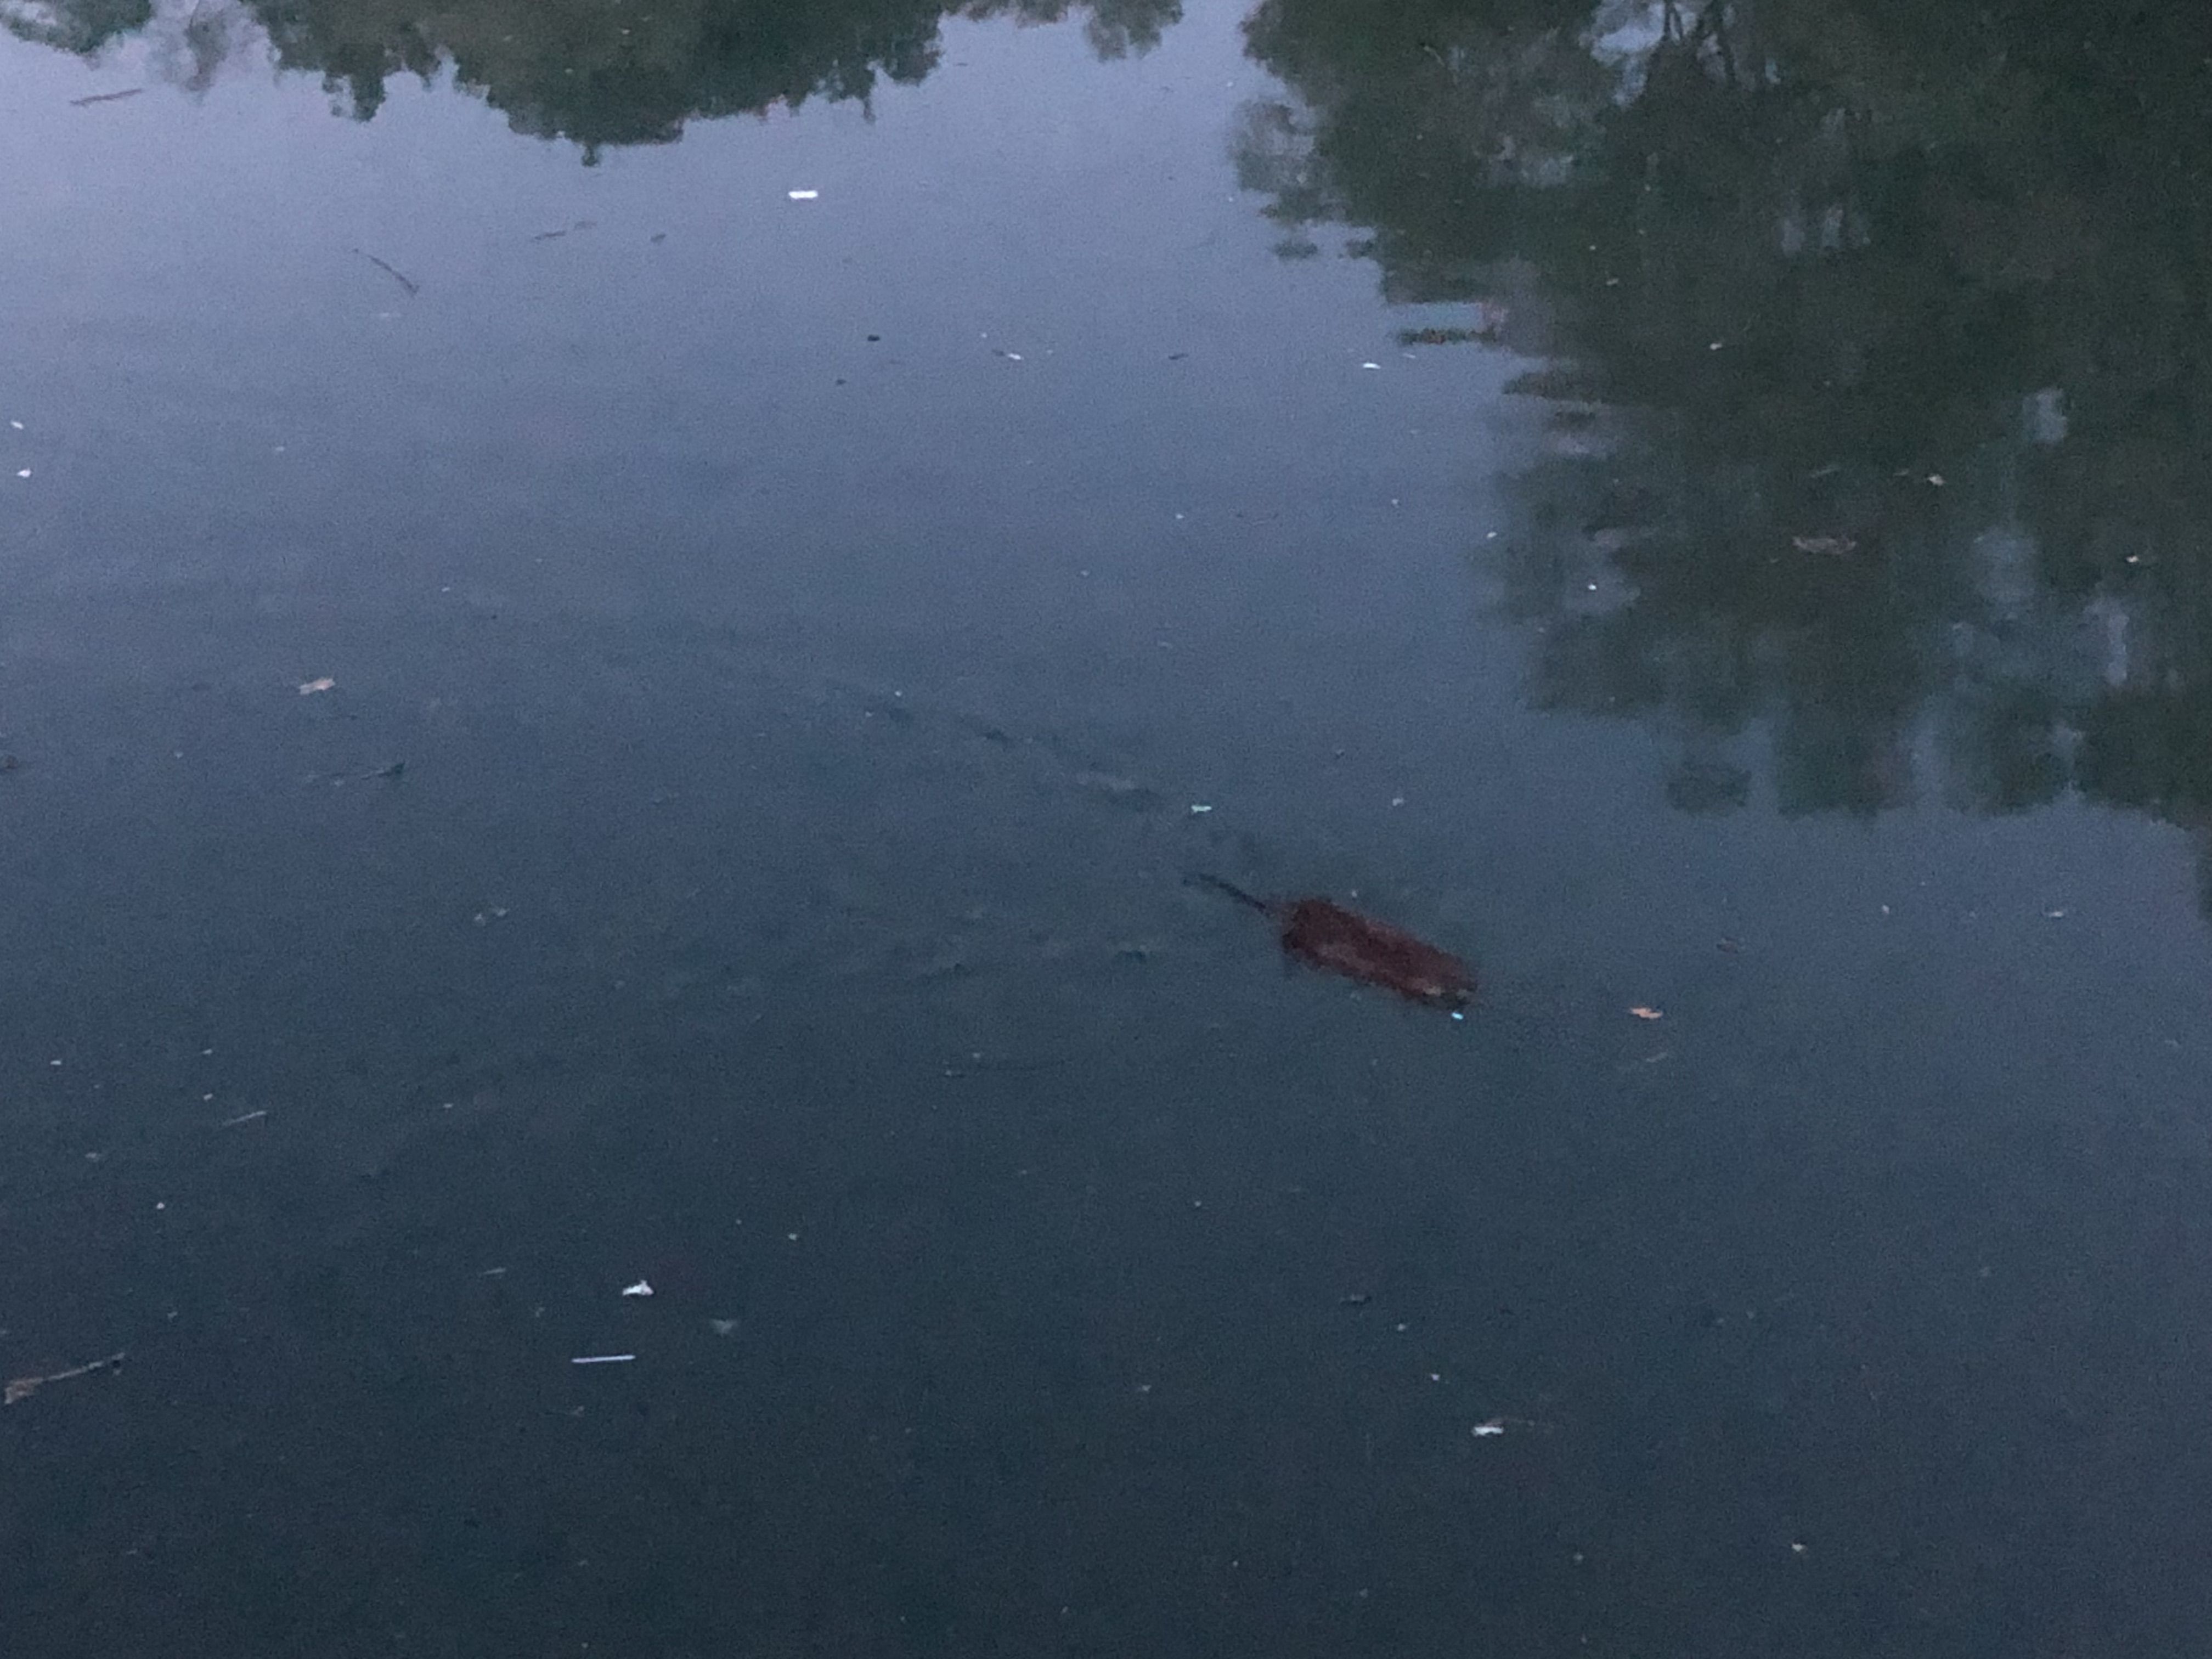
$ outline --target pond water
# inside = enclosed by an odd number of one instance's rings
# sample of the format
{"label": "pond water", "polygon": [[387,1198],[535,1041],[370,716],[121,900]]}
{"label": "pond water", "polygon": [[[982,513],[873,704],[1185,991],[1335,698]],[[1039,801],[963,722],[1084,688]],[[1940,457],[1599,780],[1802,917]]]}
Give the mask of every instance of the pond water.
{"label": "pond water", "polygon": [[[2191,6],[1580,0],[1164,0],[362,5],[356,0],[0,0],[0,1582],[11,1654],[65,1656],[2122,1656],[2199,1652],[2212,1623],[2212,76]],[[1468,957],[1482,984],[1464,1019],[1283,962],[1267,924],[1190,876],[1329,896]]]}

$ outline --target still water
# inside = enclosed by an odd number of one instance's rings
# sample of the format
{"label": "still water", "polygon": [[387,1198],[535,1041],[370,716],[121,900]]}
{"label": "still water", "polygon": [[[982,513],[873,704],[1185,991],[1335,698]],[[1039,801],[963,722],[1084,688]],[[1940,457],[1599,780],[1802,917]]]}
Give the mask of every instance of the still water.
{"label": "still water", "polygon": [[[9,1656],[2185,1656],[2212,1638],[2212,1029],[2211,89],[2192,8],[1602,0],[1164,0],[360,5],[356,0],[0,0],[0,1613]],[[1280,963],[1267,924],[1188,876],[1352,903],[1472,958],[1484,988],[1463,1021]]]}

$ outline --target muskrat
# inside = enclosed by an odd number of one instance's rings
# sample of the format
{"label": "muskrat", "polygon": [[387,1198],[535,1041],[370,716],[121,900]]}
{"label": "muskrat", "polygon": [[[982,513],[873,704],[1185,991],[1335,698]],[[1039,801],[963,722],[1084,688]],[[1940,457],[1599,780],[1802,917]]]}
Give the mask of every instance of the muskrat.
{"label": "muskrat", "polygon": [[1457,1008],[1472,1000],[1477,985],[1474,970],[1460,958],[1394,927],[1351,911],[1326,898],[1310,896],[1269,902],[1214,875],[1196,872],[1189,879],[1212,887],[1276,921],[1282,949],[1291,957],[1364,982],[1381,986],[1424,1005]]}

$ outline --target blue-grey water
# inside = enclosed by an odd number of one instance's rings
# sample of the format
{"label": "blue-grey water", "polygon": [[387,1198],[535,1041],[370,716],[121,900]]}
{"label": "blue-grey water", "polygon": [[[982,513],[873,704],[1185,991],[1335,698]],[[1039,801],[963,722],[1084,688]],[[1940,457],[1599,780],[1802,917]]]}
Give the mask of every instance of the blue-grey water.
{"label": "blue-grey water", "polygon": [[[903,3],[0,0],[0,1652],[28,1659],[198,1656],[1278,1656],[2184,1659],[2212,1645],[2212,82],[2192,6],[1543,0]],[[1463,1020],[1282,963],[1267,926],[1191,873],[1352,903],[1468,957],[1482,987]]]}

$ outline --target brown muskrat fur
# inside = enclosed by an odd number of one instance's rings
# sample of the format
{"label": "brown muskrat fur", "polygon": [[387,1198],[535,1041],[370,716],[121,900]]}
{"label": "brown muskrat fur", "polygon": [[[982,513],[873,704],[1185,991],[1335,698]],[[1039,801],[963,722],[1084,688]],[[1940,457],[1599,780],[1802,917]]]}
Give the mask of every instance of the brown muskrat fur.
{"label": "brown muskrat fur", "polygon": [[1406,932],[1315,896],[1278,901],[1265,900],[1218,877],[1200,872],[1192,878],[1267,915],[1278,924],[1281,949],[1292,958],[1367,983],[1376,985],[1424,1005],[1457,1008],[1472,1000],[1477,985],[1474,972],[1463,960]]}

